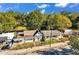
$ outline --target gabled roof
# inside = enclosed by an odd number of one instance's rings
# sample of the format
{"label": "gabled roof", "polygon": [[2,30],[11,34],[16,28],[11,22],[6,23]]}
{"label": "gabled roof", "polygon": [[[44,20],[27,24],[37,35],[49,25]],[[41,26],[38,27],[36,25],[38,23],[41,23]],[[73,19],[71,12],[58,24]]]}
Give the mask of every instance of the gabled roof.
{"label": "gabled roof", "polygon": [[[33,36],[33,35],[36,31],[37,30],[27,30],[29,31],[24,31],[24,36]],[[52,30],[52,36],[64,35],[63,34],[63,33],[57,30]],[[45,36],[50,36],[51,34],[51,30],[41,30],[41,31],[44,35]],[[37,33],[38,33],[39,32],[37,32]]]}

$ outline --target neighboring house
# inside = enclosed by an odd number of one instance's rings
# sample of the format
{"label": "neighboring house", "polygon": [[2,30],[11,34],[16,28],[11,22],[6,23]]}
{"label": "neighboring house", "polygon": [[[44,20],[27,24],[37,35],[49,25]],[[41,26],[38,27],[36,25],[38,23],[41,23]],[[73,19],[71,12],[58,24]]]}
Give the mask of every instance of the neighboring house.
{"label": "neighboring house", "polygon": [[10,32],[8,33],[4,33],[0,34],[0,43],[10,41],[13,39],[15,35],[14,36],[14,32]]}
{"label": "neighboring house", "polygon": [[[28,40],[32,41],[34,39],[36,40],[34,41],[39,40],[40,40],[44,38],[46,39],[52,37],[57,37],[63,35],[63,33],[57,30],[40,30],[42,31],[36,30],[30,30],[26,31],[16,31],[16,35],[15,34],[14,32],[8,33],[2,33],[0,36],[1,37],[7,37],[7,39],[12,39],[12,38],[16,36],[14,39],[14,41],[30,41]],[[1,39],[2,41],[2,38]]]}
{"label": "neighboring house", "polygon": [[63,33],[57,30],[46,30],[41,32],[45,33],[44,34],[45,38],[56,37],[62,35],[63,35]]}
{"label": "neighboring house", "polygon": [[[53,31],[49,30],[42,30],[40,31],[34,30],[30,31],[24,31],[24,36],[27,37],[31,37],[35,39],[35,40],[39,40],[43,38],[42,37],[45,37],[45,39],[52,37],[54,37],[58,36],[63,35],[63,33],[57,30],[51,30]],[[43,35],[44,35],[45,36],[43,36]]]}
{"label": "neighboring house", "polygon": [[40,32],[37,32],[35,36],[34,37],[35,40],[41,40],[43,36],[44,35]]}
{"label": "neighboring house", "polygon": [[41,32],[37,30],[31,30],[27,31],[24,31],[24,35],[25,39],[30,39],[28,40],[35,39],[35,41],[38,40],[42,39],[42,37],[43,37]]}

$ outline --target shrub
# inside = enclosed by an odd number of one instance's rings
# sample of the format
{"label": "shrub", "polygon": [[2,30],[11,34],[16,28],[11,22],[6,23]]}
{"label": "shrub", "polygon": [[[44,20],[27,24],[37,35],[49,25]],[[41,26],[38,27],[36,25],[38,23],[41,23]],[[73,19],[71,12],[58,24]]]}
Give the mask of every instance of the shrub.
{"label": "shrub", "polygon": [[69,37],[69,35],[65,34],[64,33],[63,37]]}
{"label": "shrub", "polygon": [[62,42],[68,41],[70,39],[67,37],[63,37],[65,38],[60,38],[59,41]]}
{"label": "shrub", "polygon": [[70,39],[70,43],[72,50],[78,54],[79,54],[79,36],[71,36]]}
{"label": "shrub", "polygon": [[34,46],[32,42],[26,42],[28,43],[16,44],[12,49],[16,50],[19,49],[28,48],[32,48]]}
{"label": "shrub", "polygon": [[17,30],[26,30],[26,27],[22,26],[18,26],[14,29]]}

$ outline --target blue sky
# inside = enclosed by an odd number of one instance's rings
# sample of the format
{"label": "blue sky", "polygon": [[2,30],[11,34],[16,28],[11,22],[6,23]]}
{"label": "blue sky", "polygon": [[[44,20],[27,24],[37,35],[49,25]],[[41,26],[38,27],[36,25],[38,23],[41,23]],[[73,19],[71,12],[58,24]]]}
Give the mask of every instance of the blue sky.
{"label": "blue sky", "polygon": [[34,10],[40,10],[42,14],[43,13],[53,13],[63,11],[68,11],[75,12],[79,12],[79,3],[71,3],[73,4],[65,3],[0,3],[0,12],[6,12],[10,10],[12,10],[16,12],[28,13],[33,11]]}

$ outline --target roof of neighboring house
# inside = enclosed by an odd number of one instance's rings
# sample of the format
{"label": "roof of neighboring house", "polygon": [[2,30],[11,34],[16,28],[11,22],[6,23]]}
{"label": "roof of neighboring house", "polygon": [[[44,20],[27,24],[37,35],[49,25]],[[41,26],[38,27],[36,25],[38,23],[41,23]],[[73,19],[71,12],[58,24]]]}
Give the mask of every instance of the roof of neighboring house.
{"label": "roof of neighboring house", "polygon": [[60,35],[64,35],[62,34],[64,33],[57,30],[52,30],[52,36],[58,35],[56,36]]}
{"label": "roof of neighboring house", "polygon": [[[33,34],[34,34],[36,30],[27,30],[29,31],[24,31],[24,36],[33,36]],[[64,34],[63,33],[57,30],[52,30],[52,36],[56,36]],[[44,36],[50,36],[51,34],[51,30],[44,30],[40,31],[43,32]]]}
{"label": "roof of neighboring house", "polygon": [[36,30],[27,30],[29,31],[24,31],[24,36],[33,36],[33,34],[34,34]]}
{"label": "roof of neighboring house", "polygon": [[[50,36],[52,34],[52,36],[56,36],[64,34],[63,33],[57,30],[51,30],[53,31],[49,30],[44,30],[46,31],[41,31],[43,32],[45,36]],[[52,32],[53,33],[51,33],[51,32]]]}
{"label": "roof of neighboring house", "polygon": [[44,30],[42,31],[44,35],[45,36],[50,36],[51,31],[49,30]]}

